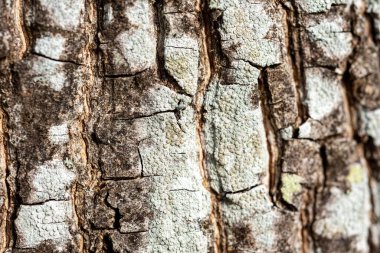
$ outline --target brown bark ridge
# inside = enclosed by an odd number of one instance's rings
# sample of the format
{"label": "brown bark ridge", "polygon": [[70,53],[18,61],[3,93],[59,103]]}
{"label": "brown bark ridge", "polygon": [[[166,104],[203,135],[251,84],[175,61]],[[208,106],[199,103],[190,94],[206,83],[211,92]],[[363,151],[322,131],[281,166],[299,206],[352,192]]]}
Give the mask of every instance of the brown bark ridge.
{"label": "brown bark ridge", "polygon": [[0,252],[61,252],[212,253],[280,252],[299,253],[380,253],[380,4],[378,0],[64,0],[0,0],[0,216]]}

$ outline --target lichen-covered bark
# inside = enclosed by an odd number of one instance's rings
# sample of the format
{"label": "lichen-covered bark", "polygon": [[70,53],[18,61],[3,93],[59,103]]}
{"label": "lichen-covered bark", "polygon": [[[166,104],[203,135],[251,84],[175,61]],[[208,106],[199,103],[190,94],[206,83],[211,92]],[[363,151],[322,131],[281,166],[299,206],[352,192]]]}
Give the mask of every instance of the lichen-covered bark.
{"label": "lichen-covered bark", "polygon": [[380,251],[380,5],[378,0],[101,0],[0,0],[0,214],[1,252],[190,252],[240,253],[247,252],[291,252],[314,253],[345,252],[372,253]]}

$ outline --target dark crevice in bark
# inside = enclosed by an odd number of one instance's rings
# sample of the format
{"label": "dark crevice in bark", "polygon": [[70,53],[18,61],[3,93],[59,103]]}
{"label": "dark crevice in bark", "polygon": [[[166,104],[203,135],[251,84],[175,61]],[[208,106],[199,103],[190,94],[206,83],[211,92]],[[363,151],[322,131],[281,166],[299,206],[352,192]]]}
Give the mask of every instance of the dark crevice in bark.
{"label": "dark crevice in bark", "polygon": [[308,209],[307,207],[311,205],[315,199],[312,198],[315,196],[310,196],[315,192],[310,190],[306,192],[307,195],[303,208],[300,209],[300,218],[302,226],[301,232],[302,246],[302,253],[309,253],[310,251],[310,241],[311,237],[312,229],[310,225],[311,224],[310,217],[312,217],[312,213],[311,215],[309,207]]}
{"label": "dark crevice in bark", "polygon": [[230,60],[227,55],[223,52],[220,33],[218,31],[222,22],[223,14],[223,10],[210,9],[208,5],[209,5],[209,0],[202,1],[206,6],[202,10],[202,19],[204,24],[206,37],[205,39],[208,45],[209,45],[209,49],[207,53],[210,60],[210,65],[211,73],[215,74],[219,72],[220,67],[230,67]]}
{"label": "dark crevice in bark", "polygon": [[111,237],[107,234],[103,236],[103,246],[105,251],[109,253],[116,253],[118,252],[114,251],[113,247],[113,243]]}
{"label": "dark crevice in bark", "polygon": [[[370,192],[370,199],[371,209],[370,220],[372,224],[373,225],[380,222],[379,217],[377,217],[375,208],[376,203],[375,202],[380,200],[376,200],[374,194],[373,189],[371,184],[373,180],[378,182],[380,180],[379,175],[380,168],[378,167],[377,162],[371,159],[371,153],[375,151],[376,147],[374,144],[374,140],[370,137],[369,136],[367,140],[363,143],[364,155],[368,169],[368,185]],[[369,228],[368,233],[368,244],[370,248],[370,253],[375,253],[379,252],[378,244],[377,246],[372,240],[373,235],[372,234],[371,228]],[[377,176],[376,177],[375,172],[377,172]]]}
{"label": "dark crevice in bark", "polygon": [[[15,25],[18,27],[20,34],[21,32],[20,37],[22,41],[23,46],[24,47],[20,49],[19,55],[19,59],[21,59],[27,51],[30,45],[31,37],[31,33],[30,31],[25,24],[25,12],[24,14],[25,6],[25,0],[16,0],[15,3],[17,9],[18,7],[17,13],[16,15],[19,22],[19,23]],[[35,0],[32,0],[33,4]]]}
{"label": "dark crevice in bark", "polygon": [[183,189],[172,189],[168,191],[173,192],[180,191],[195,192],[199,192],[197,190]]}
{"label": "dark crevice in bark", "polygon": [[323,179],[322,191],[323,193],[326,188],[327,174],[328,164],[329,166],[328,162],[326,146],[325,145],[321,145],[320,150],[320,156],[322,161],[323,175]]}
{"label": "dark crevice in bark", "polygon": [[11,210],[17,207],[17,210],[19,207],[20,199],[18,195],[11,196],[18,193],[11,193],[12,186],[10,181],[11,173],[9,166],[11,161],[9,155],[9,137],[7,129],[7,123],[9,117],[5,110],[0,107],[1,119],[1,128],[3,136],[2,135],[3,140],[2,141],[4,146],[2,148],[4,152],[5,166],[5,179],[4,177],[5,186],[4,184],[5,190],[5,201],[4,199],[6,209],[4,217],[3,222],[5,222],[5,233],[3,236],[3,250],[12,246],[10,244],[13,238],[13,245],[15,245],[15,241],[17,237],[13,221],[17,217],[16,212],[9,213]]}
{"label": "dark crevice in bark", "polygon": [[367,20],[368,20],[369,26],[369,36],[374,43],[377,44],[378,41],[376,32],[375,17],[372,15],[368,13],[367,13],[365,14],[364,15]]}
{"label": "dark crevice in bark", "polygon": [[9,244],[9,247],[13,249],[16,248],[17,241],[18,237],[16,228],[15,223],[17,217],[18,211],[20,208],[22,203],[22,199],[19,193],[20,191],[20,186],[19,181],[17,177],[19,171],[20,165],[20,163],[18,159],[17,151],[13,151],[15,152],[15,163],[16,171],[14,179],[14,184],[13,189],[14,187],[14,192],[10,194],[11,199],[11,212],[9,215],[9,227],[10,233],[8,234],[10,237],[9,242],[13,245]]}
{"label": "dark crevice in bark", "polygon": [[[96,22],[95,27],[94,42],[95,44],[93,49],[93,53],[96,57],[96,68],[99,78],[103,78],[106,77],[105,70],[104,54],[100,47],[101,43],[100,37],[99,37],[101,33],[103,28],[102,25],[102,21],[104,17],[104,5],[105,0],[89,0],[90,2],[95,1],[93,2],[96,7]],[[112,76],[107,76],[111,78],[114,76],[110,75]]]}
{"label": "dark crevice in bark", "polygon": [[[293,137],[296,139],[303,140],[307,140],[320,143],[325,142],[332,139],[347,137],[346,136],[344,133],[340,133],[327,135],[322,138],[315,138],[317,139],[303,137],[299,137],[299,130],[297,129]],[[320,123],[319,121],[315,120],[315,121]]]}
{"label": "dark crevice in bark", "polygon": [[[22,203],[22,199],[20,195],[20,183],[18,178],[20,167],[20,162],[17,149],[9,142],[9,136],[7,140],[7,145],[10,158],[13,160],[12,167],[17,171],[13,172],[8,168],[7,170],[6,181],[7,182],[9,207],[7,218],[7,225],[8,247],[12,249],[16,248],[17,238],[17,233],[15,223],[17,216],[18,211]],[[10,82],[12,87],[19,87],[19,83],[17,81],[15,77],[15,72],[11,65],[10,72]],[[9,115],[5,111],[7,119],[9,119]],[[18,94],[12,89],[14,95]],[[6,129],[9,129],[8,125]]]}
{"label": "dark crevice in bark", "polygon": [[[12,146],[9,140],[8,126],[9,116],[6,110],[3,109],[3,103],[0,109],[1,117],[1,121],[3,133],[4,136],[2,136],[4,144],[5,160],[5,189],[6,215],[6,219],[2,220],[5,222],[5,234],[3,238],[3,246],[12,250],[16,248],[17,238],[17,233],[15,225],[15,221],[17,217],[17,213],[22,203],[22,200],[20,194],[20,186],[17,178],[19,173],[20,165],[16,148]],[[17,55],[12,55],[9,59],[7,56],[3,59],[12,63],[19,59],[22,59],[30,44],[30,30],[25,26],[24,15],[25,5],[23,0],[17,0],[13,2],[15,8],[14,13],[13,12],[17,34],[13,35],[21,40],[21,47],[16,50]],[[9,81],[12,88],[11,92],[14,97],[19,93],[19,84],[15,77],[15,72],[11,64],[4,69],[9,69]],[[11,171],[11,168],[15,169],[17,171]]]}
{"label": "dark crevice in bark", "polygon": [[102,180],[105,181],[128,181],[135,180],[141,178],[141,176],[136,176],[138,177],[103,177]]}
{"label": "dark crevice in bark", "polygon": [[[103,68],[99,65],[101,52],[98,35],[100,31],[100,26],[101,10],[100,6],[101,0],[85,0],[85,8],[87,12],[85,16],[86,28],[86,51],[83,64],[77,64],[87,66],[85,67],[87,78],[83,86],[83,98],[82,96],[83,111],[78,120],[80,121],[81,126],[79,139],[81,140],[82,157],[84,164],[81,169],[87,171],[87,176],[85,179],[78,177],[78,180],[72,188],[72,196],[73,208],[75,215],[76,224],[78,228],[78,232],[81,236],[79,248],[84,252],[89,252],[91,243],[90,239],[91,231],[91,222],[87,220],[86,214],[87,210],[83,207],[87,205],[87,193],[92,186],[98,184],[98,180],[96,174],[96,166],[93,164],[91,154],[91,145],[97,145],[96,138],[89,130],[89,122],[92,116],[91,113],[91,95],[93,91],[93,87],[97,84],[97,78],[101,75]],[[78,175],[82,174],[78,170]]]}
{"label": "dark crevice in bark", "polygon": [[130,121],[138,119],[153,117],[153,116],[162,114],[173,113],[176,117],[177,119],[177,114],[182,110],[184,109],[178,109],[162,111],[155,112],[150,114],[142,115],[138,115],[130,117],[122,118],[113,118],[113,120],[118,121]]}
{"label": "dark crevice in bark", "polygon": [[301,12],[295,0],[290,1],[291,8],[285,8],[287,15],[287,25],[288,49],[290,56],[292,67],[294,77],[296,85],[296,95],[298,111],[300,120],[299,125],[305,122],[308,118],[307,109],[303,103],[305,92],[305,84],[304,61],[303,63],[304,55],[301,34],[302,25],[301,24]]}
{"label": "dark crevice in bark", "polygon": [[107,194],[104,200],[105,205],[114,211],[115,214],[114,217],[115,218],[113,226],[114,229],[120,230],[121,226],[120,221],[122,217],[121,213],[119,209],[119,208],[112,206],[108,201],[109,194],[107,192]]}
{"label": "dark crevice in bark", "polygon": [[169,74],[165,67],[165,38],[167,31],[167,25],[165,19],[163,10],[164,6],[164,0],[156,0],[154,4],[155,14],[155,21],[157,29],[157,43],[156,50],[157,54],[156,57],[157,69],[157,73],[161,81],[163,81],[167,87],[171,89],[180,94],[185,95],[192,98],[192,95],[187,93],[184,88],[180,86],[173,76]]}
{"label": "dark crevice in bark", "polygon": [[[314,224],[316,220],[316,215],[318,210],[317,207],[317,201],[320,193],[322,192],[319,192],[317,187],[315,187],[313,194],[314,200],[312,204],[312,211],[311,220],[307,230],[308,230],[308,234],[311,240],[313,251],[314,252],[318,252],[318,249],[316,243],[317,239],[313,229]],[[325,179],[324,180],[325,182]]]}
{"label": "dark crevice in bark", "polygon": [[[304,69],[320,68],[322,68],[328,70],[329,70],[336,73],[337,69],[337,66],[335,65],[325,65],[317,63],[313,63],[313,65],[311,66],[305,66]],[[337,74],[339,74],[338,72]]]}
{"label": "dark crevice in bark", "polygon": [[[247,63],[253,67],[259,69],[259,70],[263,70],[265,67],[259,65],[254,63],[251,61],[244,59],[237,58],[236,60],[239,60]],[[270,66],[273,67],[280,65],[281,64],[275,64],[273,65]]]}
{"label": "dark crevice in bark", "polygon": [[282,155],[278,153],[282,150],[278,148],[282,146],[281,139],[277,135],[277,130],[275,126],[273,121],[271,109],[269,105],[272,103],[272,96],[269,88],[267,76],[267,67],[261,71],[258,81],[258,86],[259,98],[261,102],[261,106],[263,121],[264,126],[266,135],[267,146],[269,157],[268,169],[269,175],[269,195],[272,202],[274,206],[278,206],[278,200],[280,199],[278,187],[279,187],[280,175],[280,170],[278,157]]}
{"label": "dark crevice in bark", "polygon": [[[379,169],[376,164],[371,163],[370,153],[374,151],[371,150],[372,144],[372,139],[371,139],[367,142],[363,144],[364,154],[365,159],[368,170],[368,186],[370,194],[370,203],[371,207],[370,212],[370,219],[371,225],[373,225],[377,223],[379,223],[379,217],[377,217],[375,207],[376,209],[376,202],[380,200],[376,200],[374,194],[372,186],[372,180],[374,180],[378,181],[379,179],[375,177],[374,172],[375,171],[379,171]],[[372,231],[370,226],[368,229],[368,244],[370,248],[370,252],[372,253],[379,252],[379,250],[378,245],[374,245],[376,244],[372,241]]]}
{"label": "dark crevice in bark", "polygon": [[252,186],[251,186],[244,189],[239,190],[235,191],[226,191],[221,194],[225,195],[236,194],[243,193],[247,192],[263,184],[257,184]]}
{"label": "dark crevice in bark", "polygon": [[[376,202],[372,186],[372,180],[379,181],[374,175],[374,172],[378,171],[377,165],[371,162],[371,153],[374,149],[373,141],[371,137],[366,135],[363,136],[359,131],[360,117],[359,118],[361,108],[360,101],[355,96],[354,78],[350,72],[352,65],[351,65],[355,60],[361,47],[365,47],[372,42],[376,44],[375,24],[372,16],[366,13],[355,12],[355,8],[351,5],[350,12],[350,18],[351,32],[356,42],[356,43],[350,56],[348,57],[344,72],[342,81],[347,110],[346,113],[349,118],[348,122],[351,132],[352,137],[357,143],[359,155],[364,158],[364,162],[368,172],[368,184],[370,203],[370,220],[371,224],[368,228],[368,236],[367,241],[371,252],[378,252],[379,248],[372,242],[371,233],[371,226],[377,223],[375,207],[375,202]],[[355,34],[355,28],[360,21],[358,17],[361,13],[368,23],[368,30],[363,34]],[[378,57],[378,58],[380,62],[380,57]]]}
{"label": "dark crevice in bark", "polygon": [[139,142],[137,149],[138,154],[140,163],[141,165],[141,172],[140,176],[143,177],[144,177],[144,164],[140,148],[139,149],[139,144],[140,144]]}
{"label": "dark crevice in bark", "polygon": [[65,60],[57,59],[47,56],[43,54],[32,51],[31,54],[34,55],[41,57],[57,62],[65,63],[69,63],[79,66],[83,66],[83,64],[75,62],[76,61],[69,60]]}
{"label": "dark crevice in bark", "polygon": [[137,76],[147,71],[149,69],[143,69],[145,70],[141,70],[141,71],[129,74],[105,74],[104,77],[107,78],[125,78]]}
{"label": "dark crevice in bark", "polygon": [[202,47],[201,53],[202,57],[202,78],[199,83],[194,99],[194,107],[196,114],[196,128],[199,150],[200,171],[203,179],[203,185],[210,194],[211,202],[211,212],[210,219],[213,226],[213,244],[210,249],[215,253],[223,253],[227,252],[227,247],[226,232],[224,227],[222,211],[220,203],[221,197],[211,186],[209,180],[209,176],[207,166],[207,154],[205,146],[204,130],[205,116],[205,110],[204,105],[207,88],[210,84],[214,76],[217,73],[219,56],[215,50],[216,40],[217,33],[215,29],[212,16],[212,12],[209,8],[209,1],[199,1],[198,11],[201,15],[200,19]]}

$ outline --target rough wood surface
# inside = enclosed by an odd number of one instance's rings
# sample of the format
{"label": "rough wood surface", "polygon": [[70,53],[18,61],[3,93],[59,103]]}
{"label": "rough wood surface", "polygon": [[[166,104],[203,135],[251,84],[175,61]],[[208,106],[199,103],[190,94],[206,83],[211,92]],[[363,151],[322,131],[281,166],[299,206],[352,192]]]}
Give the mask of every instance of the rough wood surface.
{"label": "rough wood surface", "polygon": [[19,253],[33,252],[206,253],[288,252],[293,253],[380,253],[380,2],[376,0],[47,0],[0,0],[0,252]]}

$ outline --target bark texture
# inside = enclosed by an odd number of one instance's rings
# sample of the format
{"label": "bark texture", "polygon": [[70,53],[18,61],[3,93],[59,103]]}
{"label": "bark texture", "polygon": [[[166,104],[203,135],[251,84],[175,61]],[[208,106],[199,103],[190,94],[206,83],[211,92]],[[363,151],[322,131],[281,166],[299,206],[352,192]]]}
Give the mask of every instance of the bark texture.
{"label": "bark texture", "polygon": [[380,253],[380,4],[378,0],[85,0],[0,0],[0,251],[19,253],[33,252],[206,253],[288,252],[293,253]]}

